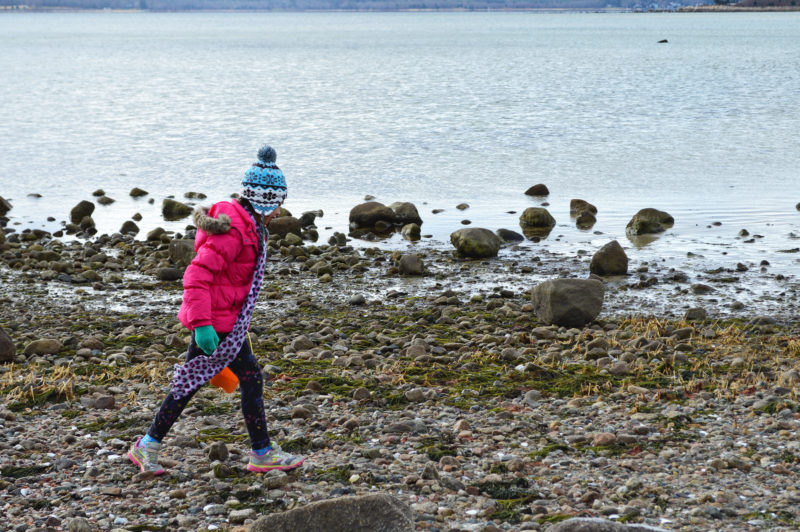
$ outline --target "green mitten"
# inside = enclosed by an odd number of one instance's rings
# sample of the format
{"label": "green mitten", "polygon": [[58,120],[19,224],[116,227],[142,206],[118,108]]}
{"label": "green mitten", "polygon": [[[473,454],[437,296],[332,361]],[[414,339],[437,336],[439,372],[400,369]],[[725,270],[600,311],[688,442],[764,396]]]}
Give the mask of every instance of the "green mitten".
{"label": "green mitten", "polygon": [[210,355],[215,351],[219,343],[219,338],[212,326],[209,325],[203,326],[195,328],[195,342],[206,354]]}

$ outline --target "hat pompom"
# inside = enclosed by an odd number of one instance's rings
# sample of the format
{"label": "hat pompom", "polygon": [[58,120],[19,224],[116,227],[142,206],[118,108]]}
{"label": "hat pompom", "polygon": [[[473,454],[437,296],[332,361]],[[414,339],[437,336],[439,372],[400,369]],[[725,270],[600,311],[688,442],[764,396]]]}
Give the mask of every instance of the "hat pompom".
{"label": "hat pompom", "polygon": [[267,163],[275,163],[277,155],[275,150],[269,145],[264,145],[259,149],[258,154],[258,158],[260,162]]}

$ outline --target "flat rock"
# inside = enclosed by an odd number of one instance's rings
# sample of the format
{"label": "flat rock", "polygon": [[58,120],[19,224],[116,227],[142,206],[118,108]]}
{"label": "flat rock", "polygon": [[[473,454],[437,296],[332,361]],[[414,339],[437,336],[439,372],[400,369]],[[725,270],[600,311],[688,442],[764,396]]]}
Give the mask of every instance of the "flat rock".
{"label": "flat rock", "polygon": [[60,341],[53,339],[38,339],[28,344],[25,348],[24,353],[26,356],[35,355],[42,355],[55,354],[59,352],[63,346]]}
{"label": "flat rock", "polygon": [[411,532],[415,530],[411,509],[407,504],[392,496],[385,494],[345,497],[316,502],[287,512],[275,513],[262,517],[255,522],[250,529],[251,532],[295,532],[300,530],[334,532]]}
{"label": "flat rock", "polygon": [[480,228],[464,228],[451,233],[450,238],[452,244],[461,255],[469,258],[487,258],[496,256],[501,246],[502,242],[498,236],[488,229]]}
{"label": "flat rock", "polygon": [[555,524],[546,529],[546,532],[668,532],[667,530],[657,527],[639,524],[632,524],[628,525],[608,520],[597,518],[571,518]]}

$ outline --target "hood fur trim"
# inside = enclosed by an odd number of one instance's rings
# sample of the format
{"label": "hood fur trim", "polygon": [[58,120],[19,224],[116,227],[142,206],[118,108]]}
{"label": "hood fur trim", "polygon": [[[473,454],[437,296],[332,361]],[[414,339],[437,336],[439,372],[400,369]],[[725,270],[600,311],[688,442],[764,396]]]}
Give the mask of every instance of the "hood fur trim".
{"label": "hood fur trim", "polygon": [[193,221],[198,228],[210,234],[222,234],[228,232],[231,226],[231,220],[229,216],[223,213],[219,214],[217,218],[212,217],[208,215],[209,209],[208,207],[198,207],[193,214]]}

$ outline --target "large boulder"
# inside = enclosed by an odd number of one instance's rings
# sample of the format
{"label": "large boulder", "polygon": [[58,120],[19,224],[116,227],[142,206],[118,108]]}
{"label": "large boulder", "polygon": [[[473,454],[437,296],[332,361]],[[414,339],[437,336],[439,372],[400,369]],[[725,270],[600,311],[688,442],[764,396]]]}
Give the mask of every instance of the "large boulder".
{"label": "large boulder", "polygon": [[0,197],[0,216],[4,216],[12,209],[12,205],[5,199],[1,196]]}
{"label": "large boulder", "polygon": [[593,256],[590,263],[590,272],[599,275],[623,275],[627,273],[628,267],[628,257],[619,242],[615,240],[606,244],[597,251]]}
{"label": "large boulder", "polygon": [[534,287],[531,292],[534,311],[540,322],[546,324],[554,324],[567,327],[582,327],[594,320],[602,309],[605,288],[602,282],[592,279],[553,279],[541,283]]}
{"label": "large boulder", "polygon": [[645,208],[636,213],[626,226],[626,234],[633,236],[647,234],[651,234],[663,232],[674,224],[674,218],[666,212],[651,208]]}
{"label": "large boulder", "polygon": [[496,256],[502,244],[501,239],[490,230],[482,228],[464,228],[451,233],[450,238],[451,242],[461,256],[472,258],[484,258]]}
{"label": "large boulder", "polygon": [[395,213],[395,222],[402,224],[414,223],[420,225],[423,223],[416,207],[413,203],[407,202],[396,202],[389,205],[389,208]]}
{"label": "large boulder", "polygon": [[189,216],[193,211],[192,207],[178,201],[167,198],[162,201],[162,215],[167,220],[178,220]]}
{"label": "large boulder", "polygon": [[195,255],[194,241],[189,239],[176,239],[169,242],[169,258],[172,263],[180,267],[185,267],[190,264]]}
{"label": "large boulder", "polygon": [[298,219],[291,216],[281,216],[272,220],[269,224],[268,229],[271,235],[273,234],[285,238],[290,233],[300,236],[302,232],[301,222]]}
{"label": "large boulder", "polygon": [[134,235],[138,234],[140,230],[137,224],[130,220],[126,220],[122,225],[120,229],[120,234],[127,234]]}
{"label": "large boulder", "polygon": [[16,354],[16,347],[13,341],[9,335],[0,326],[0,363],[5,362],[13,361]]}
{"label": "large boulder", "polygon": [[398,266],[399,272],[403,275],[416,276],[423,275],[424,271],[424,263],[420,256],[416,254],[406,254],[401,256],[398,262]]}
{"label": "large boulder", "polygon": [[520,226],[524,235],[528,238],[536,239],[540,237],[546,237],[550,233],[556,222],[550,213],[545,208],[537,207],[528,207],[520,216]]}
{"label": "large boulder", "polygon": [[342,532],[413,532],[415,528],[411,508],[399,499],[387,494],[374,494],[361,496],[336,498],[311,503],[303,507],[279,513],[273,513],[260,518],[250,527],[250,532],[286,532],[309,531]]}
{"label": "large boulder", "polygon": [[72,223],[77,224],[81,222],[85,217],[91,216],[95,208],[95,204],[89,201],[83,200],[73,207],[70,212],[70,219]]}
{"label": "large boulder", "polygon": [[574,215],[578,215],[584,212],[588,212],[593,215],[597,215],[597,208],[593,205],[585,200],[579,199],[570,199],[570,213]]}
{"label": "large boulder", "polygon": [[549,195],[549,190],[546,185],[542,184],[537,184],[530,187],[526,190],[525,194],[531,196],[545,196]]}
{"label": "large boulder", "polygon": [[349,215],[349,220],[351,227],[356,228],[371,229],[379,222],[383,222],[389,224],[395,224],[396,216],[392,209],[378,202],[372,201],[360,204],[352,208]]}
{"label": "large boulder", "polygon": [[643,524],[626,524],[599,518],[572,518],[557,523],[547,528],[545,532],[668,532],[666,529]]}
{"label": "large boulder", "polygon": [[796,204],[796,208],[799,212],[800,211],[800,202]]}
{"label": "large boulder", "polygon": [[24,353],[26,356],[35,355],[42,355],[55,354],[59,352],[63,346],[60,341],[53,339],[39,339],[31,342],[25,347]]}

